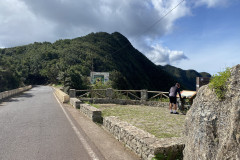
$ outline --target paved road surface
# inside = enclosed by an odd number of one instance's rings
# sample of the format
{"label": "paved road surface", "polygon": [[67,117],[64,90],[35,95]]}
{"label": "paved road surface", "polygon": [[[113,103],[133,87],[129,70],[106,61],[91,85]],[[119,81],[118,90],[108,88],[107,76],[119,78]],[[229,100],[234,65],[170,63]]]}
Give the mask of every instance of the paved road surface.
{"label": "paved road surface", "polygon": [[[82,143],[72,127],[54,96],[51,88],[46,86],[38,86],[29,91],[28,91],[21,95],[11,99],[6,102],[0,103],[0,160],[79,160],[88,160],[93,159],[90,155],[88,150]],[[92,151],[94,152],[98,159],[104,159],[100,153],[93,147]]]}

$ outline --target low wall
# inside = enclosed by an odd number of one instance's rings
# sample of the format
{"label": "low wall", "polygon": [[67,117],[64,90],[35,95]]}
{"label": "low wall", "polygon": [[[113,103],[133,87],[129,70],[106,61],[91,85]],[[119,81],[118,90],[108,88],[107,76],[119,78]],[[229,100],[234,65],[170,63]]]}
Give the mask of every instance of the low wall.
{"label": "low wall", "polygon": [[[112,134],[118,140],[128,147],[140,157],[145,160],[151,160],[156,155],[160,155],[164,159],[181,159],[183,150],[185,145],[184,146],[183,138],[179,137],[169,138],[158,139],[153,135],[134,126],[126,122],[121,121],[117,117],[113,116],[107,117],[102,118],[101,112],[102,111],[88,104],[80,103],[80,111],[88,117],[93,121],[103,123],[104,128]],[[100,103],[103,103],[105,99],[93,99]],[[76,98],[71,98],[70,103],[74,105]],[[107,101],[110,103],[113,103],[112,98],[111,101]],[[129,101],[132,102],[138,102],[136,101]],[[88,101],[92,101],[89,98]],[[165,105],[160,106],[166,106],[166,102]],[[93,102],[96,103],[96,101]]]}
{"label": "low wall", "polygon": [[139,156],[145,160],[151,160],[154,156],[158,154],[159,155],[164,159],[177,159],[182,156],[182,152],[184,148],[183,138],[172,138],[158,139],[154,136],[149,133],[142,130],[129,124],[129,123],[121,121],[112,115],[111,117],[105,117],[103,120],[103,124],[106,129],[111,133],[115,136],[114,137],[124,144],[133,151]]}
{"label": "low wall", "polygon": [[32,88],[31,84],[30,86],[23,87],[12,90],[1,92],[0,93],[0,100],[2,100],[6,98],[9,98],[10,97],[18,94],[28,90]]}
{"label": "low wall", "polygon": [[80,109],[80,107],[81,101],[79,99],[75,98],[70,98],[70,104],[76,109]]}
{"label": "low wall", "polygon": [[61,103],[65,103],[69,102],[70,98],[69,95],[68,95],[59,89],[57,88],[53,88],[54,90],[55,95],[57,96]]}
{"label": "low wall", "polygon": [[85,102],[87,101],[91,103],[98,104],[108,104],[108,103],[112,104],[129,105],[144,105],[154,107],[167,107],[169,106],[169,102],[165,102],[151,101],[147,101],[133,100],[117,99],[100,98],[80,98],[81,101]]}
{"label": "low wall", "polygon": [[80,111],[88,117],[94,122],[102,123],[103,117],[102,119],[102,114],[101,110],[98,109],[88,104],[80,104]]}

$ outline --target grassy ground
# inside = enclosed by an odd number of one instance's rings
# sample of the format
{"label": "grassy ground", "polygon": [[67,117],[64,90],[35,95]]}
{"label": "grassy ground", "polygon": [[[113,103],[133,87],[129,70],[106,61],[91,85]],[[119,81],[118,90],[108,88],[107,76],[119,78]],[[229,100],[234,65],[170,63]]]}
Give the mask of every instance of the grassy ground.
{"label": "grassy ground", "polygon": [[144,106],[126,105],[104,104],[96,104],[92,106],[94,106],[102,110],[103,117],[110,116],[116,116],[120,118],[120,119],[129,123],[150,133],[154,135],[159,138],[163,138],[178,137],[182,136],[183,129],[185,117],[185,115],[180,115],[170,114],[168,109],[167,108],[155,107]]}
{"label": "grassy ground", "polygon": [[52,84],[53,87],[58,88],[63,88],[63,85],[61,84]]}

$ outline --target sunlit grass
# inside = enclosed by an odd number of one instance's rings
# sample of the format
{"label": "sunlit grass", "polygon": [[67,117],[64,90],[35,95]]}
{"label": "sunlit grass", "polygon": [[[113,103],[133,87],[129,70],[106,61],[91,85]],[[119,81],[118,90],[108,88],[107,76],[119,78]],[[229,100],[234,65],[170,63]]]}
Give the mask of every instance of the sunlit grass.
{"label": "sunlit grass", "polygon": [[115,104],[109,105],[99,104],[98,103],[97,108],[101,109],[103,117],[112,116],[116,116],[120,119],[129,123],[150,133],[154,135],[159,138],[163,138],[178,137],[182,136],[182,134],[184,126],[185,115],[181,115],[170,114],[168,109],[167,108],[157,107],[141,106],[127,105],[113,105]]}

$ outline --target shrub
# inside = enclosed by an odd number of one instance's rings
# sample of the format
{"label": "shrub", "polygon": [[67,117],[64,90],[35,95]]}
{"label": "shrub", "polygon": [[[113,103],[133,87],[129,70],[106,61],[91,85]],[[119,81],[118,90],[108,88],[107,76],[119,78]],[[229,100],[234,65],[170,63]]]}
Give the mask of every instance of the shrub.
{"label": "shrub", "polygon": [[219,100],[224,100],[226,91],[227,91],[227,87],[226,83],[231,74],[230,69],[231,68],[226,68],[226,70],[222,72],[218,72],[218,74],[214,75],[213,76],[210,81],[209,86],[212,90],[213,88]]}
{"label": "shrub", "polygon": [[101,81],[99,82],[95,82],[97,83],[92,85],[92,89],[103,89],[112,88],[111,83],[111,81],[109,81],[105,83],[102,83]]}
{"label": "shrub", "polygon": [[168,153],[160,153],[156,154],[154,158],[151,159],[153,160],[183,160],[183,155],[182,151],[181,151],[174,153],[170,151],[166,152]]}

